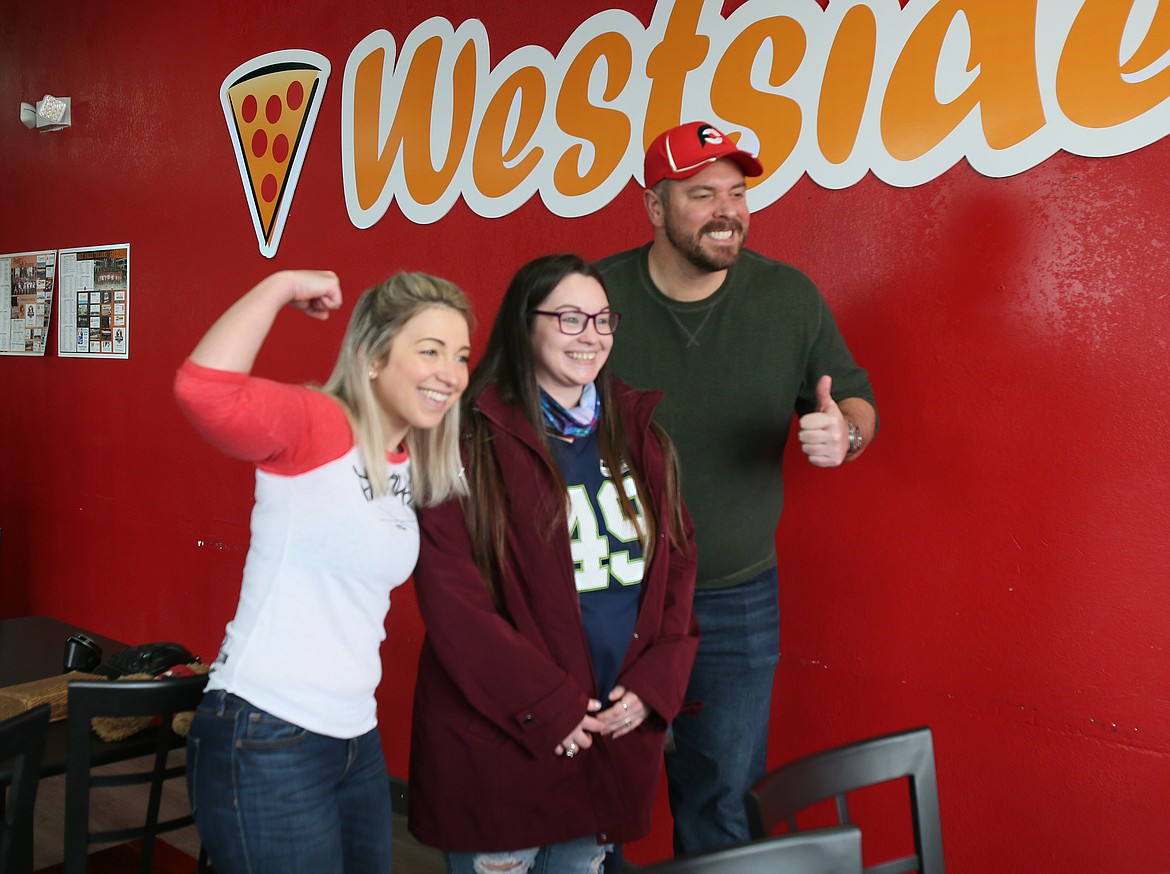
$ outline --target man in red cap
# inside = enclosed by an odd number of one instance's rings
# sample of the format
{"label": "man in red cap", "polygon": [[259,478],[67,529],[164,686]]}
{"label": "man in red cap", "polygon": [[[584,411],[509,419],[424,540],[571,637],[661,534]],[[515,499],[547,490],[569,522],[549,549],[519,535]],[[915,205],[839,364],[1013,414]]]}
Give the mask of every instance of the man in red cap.
{"label": "man in red cap", "polygon": [[763,174],[761,163],[709,123],[692,121],[658,135],[646,152],[644,205],[655,235],[648,245],[603,259],[598,265],[607,285],[611,307],[623,314],[622,333],[610,356],[617,374],[634,387],[666,392],[655,416],[675,441],[681,461],[684,498],[695,523],[699,562],[695,607],[702,638],[686,697],[704,706],[673,721],[675,749],[666,756],[676,853],[691,853],[748,839],[742,798],[765,771],[772,683],[779,656],[778,580],[775,535],[783,500],[781,460],[793,413],[800,415],[799,441],[811,465],[831,468],[857,458],[873,438],[878,423],[868,374],[854,362],[825,301],[809,278],[795,268],[744,248],[749,225],[745,178]]}

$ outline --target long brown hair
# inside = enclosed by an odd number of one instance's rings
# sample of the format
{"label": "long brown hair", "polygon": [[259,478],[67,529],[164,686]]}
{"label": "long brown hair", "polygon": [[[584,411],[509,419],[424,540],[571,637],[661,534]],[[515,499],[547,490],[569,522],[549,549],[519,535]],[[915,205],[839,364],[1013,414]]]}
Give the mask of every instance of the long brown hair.
{"label": "long brown hair", "polygon": [[[531,337],[535,312],[563,279],[576,273],[596,280],[604,289],[604,281],[592,265],[574,254],[544,255],[524,265],[514,276],[501,303],[482,359],[472,375],[464,399],[464,420],[468,451],[467,477],[470,495],[465,504],[465,516],[475,560],[488,585],[498,610],[503,608],[499,592],[500,562],[505,550],[505,495],[486,420],[476,409],[476,401],[488,386],[494,384],[503,402],[519,407],[532,426],[547,458],[557,486],[557,494],[564,495],[566,486],[556,465],[551,462],[551,452],[545,431]],[[598,436],[601,457],[616,480],[621,480],[622,462],[630,459],[628,435],[607,363],[600,368],[595,384],[600,400]],[[677,458],[672,442],[657,426],[652,426],[665,451],[667,466],[664,482],[670,517],[665,522],[672,544],[681,549],[686,543],[679,496]],[[661,520],[656,520],[653,508],[643,499],[644,526],[637,525],[637,511],[623,488],[617,489],[622,515],[639,529],[645,560],[649,565]],[[547,537],[567,527],[564,500],[555,507],[534,509],[532,520],[545,519]],[[648,496],[643,474],[628,461],[626,465],[640,496]]]}

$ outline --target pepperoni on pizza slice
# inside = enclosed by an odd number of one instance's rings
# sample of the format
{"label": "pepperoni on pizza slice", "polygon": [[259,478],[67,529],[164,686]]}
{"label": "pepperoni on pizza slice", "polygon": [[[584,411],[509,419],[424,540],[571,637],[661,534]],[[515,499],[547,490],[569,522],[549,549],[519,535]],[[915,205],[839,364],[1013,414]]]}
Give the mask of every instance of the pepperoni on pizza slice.
{"label": "pepperoni on pizza slice", "polygon": [[234,70],[221,85],[221,100],[233,142],[261,252],[267,258],[275,255],[323,95],[330,68],[328,60],[319,54],[301,50],[286,50],[254,58]]}

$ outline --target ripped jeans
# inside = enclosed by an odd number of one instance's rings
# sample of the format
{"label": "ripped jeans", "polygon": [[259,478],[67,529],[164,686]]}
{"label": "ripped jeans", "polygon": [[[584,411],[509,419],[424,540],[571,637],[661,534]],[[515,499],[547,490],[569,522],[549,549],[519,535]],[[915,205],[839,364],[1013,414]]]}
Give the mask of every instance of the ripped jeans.
{"label": "ripped jeans", "polygon": [[599,874],[604,857],[612,846],[604,844],[599,845],[592,834],[581,838],[556,844],[513,851],[476,853],[470,852],[444,852],[448,874]]}

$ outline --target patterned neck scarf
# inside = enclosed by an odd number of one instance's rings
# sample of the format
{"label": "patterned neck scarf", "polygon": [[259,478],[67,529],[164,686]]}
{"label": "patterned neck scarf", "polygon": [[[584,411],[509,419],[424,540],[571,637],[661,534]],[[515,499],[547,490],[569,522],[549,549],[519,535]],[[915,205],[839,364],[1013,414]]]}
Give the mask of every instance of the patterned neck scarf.
{"label": "patterned neck scarf", "polygon": [[567,410],[541,388],[540,395],[545,427],[551,435],[567,438],[576,438],[588,436],[596,427],[599,414],[600,399],[593,382],[584,386],[579,404]]}

